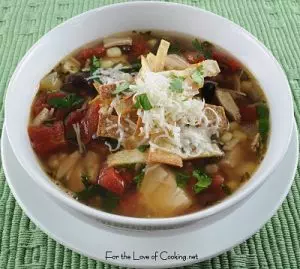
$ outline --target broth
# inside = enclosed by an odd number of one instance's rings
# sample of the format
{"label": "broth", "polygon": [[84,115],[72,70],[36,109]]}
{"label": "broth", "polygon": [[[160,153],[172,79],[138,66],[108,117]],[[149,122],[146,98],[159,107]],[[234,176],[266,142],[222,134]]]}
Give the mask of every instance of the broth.
{"label": "broth", "polygon": [[171,217],[198,211],[223,200],[251,178],[265,155],[270,129],[268,104],[261,88],[251,73],[234,57],[215,45],[189,36],[165,32],[137,32],[133,31],[114,35],[86,45],[65,58],[41,80],[39,89],[32,104],[28,132],[32,146],[43,168],[53,181],[80,202],[107,212],[134,217]]}

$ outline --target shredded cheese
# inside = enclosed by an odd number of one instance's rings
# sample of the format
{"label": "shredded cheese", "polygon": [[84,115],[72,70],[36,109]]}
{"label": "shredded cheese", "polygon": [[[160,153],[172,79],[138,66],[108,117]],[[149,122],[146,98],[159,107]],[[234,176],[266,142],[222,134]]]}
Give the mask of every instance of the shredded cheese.
{"label": "shredded cheese", "polygon": [[[140,129],[141,133],[146,139],[150,139],[150,144],[151,148],[156,148],[177,154],[184,158],[200,155],[204,152],[213,150],[210,137],[214,134],[218,135],[220,119],[217,113],[214,110],[215,120],[209,119],[205,112],[208,108],[205,107],[205,101],[198,98],[193,98],[198,92],[193,89],[190,83],[182,83],[183,92],[175,92],[170,90],[170,83],[173,76],[178,72],[186,78],[190,78],[194,70],[190,68],[180,71],[168,71],[158,72],[144,71],[142,75],[136,79],[136,85],[130,87],[135,93],[133,97],[134,102],[138,95],[146,93],[149,100],[153,108],[147,111],[140,109],[136,113],[141,117],[143,125]],[[219,67],[215,61],[206,61],[202,63],[203,71],[203,79],[205,75],[216,75],[219,71]]]}

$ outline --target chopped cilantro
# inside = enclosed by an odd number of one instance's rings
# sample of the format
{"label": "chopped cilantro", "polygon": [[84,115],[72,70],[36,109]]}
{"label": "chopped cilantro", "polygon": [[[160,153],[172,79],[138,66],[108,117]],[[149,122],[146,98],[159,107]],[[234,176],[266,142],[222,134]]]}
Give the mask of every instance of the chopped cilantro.
{"label": "chopped cilantro", "polygon": [[107,191],[102,187],[100,185],[96,185],[92,184],[88,186],[88,187],[81,191],[76,193],[74,196],[74,198],[81,201],[85,201],[95,196],[101,196],[105,195]]}
{"label": "chopped cilantro", "polygon": [[201,88],[204,83],[204,78],[203,67],[201,66],[199,66],[193,73],[191,76],[192,80],[197,83]]}
{"label": "chopped cilantro", "polygon": [[84,102],[84,99],[81,97],[73,93],[72,93],[62,97],[57,97],[49,98],[48,100],[48,104],[53,107],[56,108],[71,108],[80,105]]}
{"label": "chopped cilantro", "polygon": [[153,107],[152,106],[150,102],[146,93],[140,95],[139,94],[136,98],[135,108],[139,109],[140,108],[145,110],[149,110]]}
{"label": "chopped cilantro", "polygon": [[141,152],[145,152],[150,146],[151,145],[140,145],[137,149]]}
{"label": "chopped cilantro", "polygon": [[101,62],[100,58],[98,58],[94,56],[93,56],[91,60],[90,67],[90,72],[93,74],[97,69],[101,67]]}
{"label": "chopped cilantro", "polygon": [[183,91],[183,84],[184,78],[180,77],[175,77],[171,78],[169,90],[173,91],[171,92],[182,93]]}
{"label": "chopped cilantro", "polygon": [[205,173],[199,169],[197,169],[193,171],[193,176],[197,179],[197,183],[195,184],[193,188],[195,193],[199,193],[204,190],[208,188],[210,185],[212,181],[210,177]]}
{"label": "chopped cilantro", "polygon": [[133,179],[137,186],[138,189],[140,187],[145,174],[143,170],[139,173],[139,174],[134,177],[134,179]]}
{"label": "chopped cilantro", "polygon": [[230,195],[232,192],[230,188],[227,186],[229,185],[223,184],[221,186],[223,190],[226,195]]}
{"label": "chopped cilantro", "polygon": [[175,43],[171,43],[169,48],[168,53],[173,54],[171,53],[179,54],[182,50],[179,43],[177,42],[173,42]]}
{"label": "chopped cilantro", "polygon": [[103,197],[102,202],[102,207],[105,211],[110,212],[111,212],[118,206],[120,198],[115,194],[111,192],[107,192],[105,196]]}
{"label": "chopped cilantro", "polygon": [[117,85],[115,91],[114,90],[113,94],[118,94],[129,89],[130,84],[128,82],[124,82],[122,83]]}
{"label": "chopped cilantro", "polygon": [[86,188],[87,188],[91,185],[90,180],[88,175],[84,174],[81,175],[81,180],[83,184],[85,187]]}
{"label": "chopped cilantro", "polygon": [[261,136],[263,142],[265,142],[266,141],[270,126],[269,125],[269,112],[268,107],[264,104],[260,104],[258,105],[257,105],[256,109],[258,117],[258,126],[259,132]]}
{"label": "chopped cilantro", "polygon": [[185,188],[190,177],[188,174],[180,172],[175,172],[177,186],[181,188]]}

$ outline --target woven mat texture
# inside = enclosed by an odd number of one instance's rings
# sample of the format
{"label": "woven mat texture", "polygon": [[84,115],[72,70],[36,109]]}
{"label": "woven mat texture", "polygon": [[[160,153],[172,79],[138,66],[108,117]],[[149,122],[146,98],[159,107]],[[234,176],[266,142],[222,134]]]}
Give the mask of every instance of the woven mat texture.
{"label": "woven mat texture", "polygon": [[[202,0],[179,0],[179,2],[203,8],[228,18],[246,29],[253,34],[269,48],[284,68],[293,92],[295,112],[298,128],[300,123],[300,0],[294,0]],[[52,28],[71,17],[87,10],[120,1],[82,0],[0,0],[0,102],[1,106],[0,125],[2,129],[4,111],[3,106],[3,97],[10,78],[17,64],[26,52],[38,39]],[[22,211],[16,202],[6,182],[2,167],[1,166],[0,177],[0,269],[9,268],[25,269],[50,268],[118,268],[85,257],[64,247],[47,236],[34,225]],[[231,250],[217,257],[186,268],[216,269],[223,268],[250,268],[254,269],[271,268],[300,269],[300,180],[298,167],[295,181],[287,198],[276,214],[261,230],[245,242]]]}

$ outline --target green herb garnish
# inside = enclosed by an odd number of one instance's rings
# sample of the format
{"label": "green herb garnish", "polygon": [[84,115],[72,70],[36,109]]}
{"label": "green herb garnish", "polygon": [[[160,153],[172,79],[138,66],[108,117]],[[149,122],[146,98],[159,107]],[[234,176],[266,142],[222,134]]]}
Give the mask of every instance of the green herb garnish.
{"label": "green herb garnish", "polygon": [[187,184],[189,179],[190,179],[190,176],[188,174],[180,172],[175,172],[177,186],[181,188],[185,188]]}
{"label": "green herb garnish", "polygon": [[81,176],[81,180],[83,184],[85,187],[86,188],[87,188],[91,185],[89,176],[85,174],[82,174]]}
{"label": "green herb garnish", "polygon": [[124,82],[122,83],[117,85],[115,91],[113,91],[113,94],[118,94],[129,89],[130,84],[128,82]]}
{"label": "green herb garnish", "polygon": [[204,76],[203,67],[201,66],[199,66],[193,73],[191,76],[192,80],[197,83],[200,87],[202,87],[204,83],[204,78],[203,74]]}
{"label": "green herb garnish", "polygon": [[71,108],[80,105],[84,102],[84,99],[81,97],[73,93],[71,93],[66,96],[62,97],[57,97],[49,98],[48,100],[48,104],[53,107],[56,108]]}
{"label": "green herb garnish", "polygon": [[150,146],[151,145],[140,145],[137,149],[141,152],[145,152]]}
{"label": "green herb garnish", "polygon": [[120,197],[115,194],[111,192],[107,192],[105,196],[102,199],[102,208],[106,211],[108,212],[112,212],[118,205],[120,200]]}
{"label": "green herb garnish", "polygon": [[105,195],[107,191],[102,187],[100,185],[96,185],[92,184],[83,190],[79,192],[75,193],[74,198],[81,201],[85,201],[93,197],[98,196],[103,196]]}
{"label": "green herb garnish", "polygon": [[100,58],[98,58],[94,56],[93,56],[91,60],[90,67],[90,71],[92,74],[98,69],[101,67],[101,62]]}
{"label": "green herb garnish", "polygon": [[193,171],[193,176],[197,179],[197,183],[194,185],[193,189],[195,193],[199,193],[204,190],[208,188],[212,182],[211,178],[205,173],[199,169],[197,169]]}
{"label": "green herb garnish", "polygon": [[221,186],[223,190],[226,195],[231,195],[232,193],[231,189],[227,186],[229,185],[223,184]]}
{"label": "green herb garnish", "polygon": [[268,136],[269,128],[270,130],[269,117],[269,111],[268,107],[264,104],[259,104],[258,106],[257,104],[256,110],[258,117],[258,126],[259,132],[263,142],[265,142]]}
{"label": "green herb garnish", "polygon": [[192,41],[192,45],[202,56],[203,54],[206,59],[211,59],[212,57],[212,44],[206,41],[201,43],[197,40],[199,39],[195,39]]}
{"label": "green herb garnish", "polygon": [[173,91],[171,92],[182,93],[183,91],[183,84],[184,78],[180,77],[173,77],[170,82],[169,90]]}
{"label": "green herb garnish", "polygon": [[136,183],[138,189],[140,187],[145,174],[143,170],[139,173],[139,174],[134,177],[133,181]]}
{"label": "green herb garnish", "polygon": [[173,42],[175,43],[171,43],[168,51],[169,54],[175,54],[173,53],[178,54],[182,51],[182,50],[179,43],[177,42]]}
{"label": "green herb garnish", "polygon": [[135,108],[140,109],[149,110],[153,107],[152,106],[150,102],[146,93],[139,95],[136,97],[136,102],[134,106]]}

